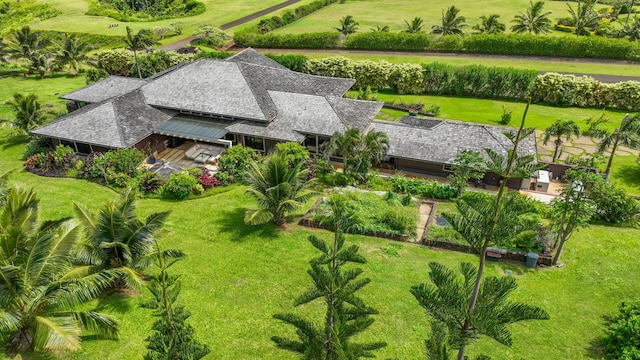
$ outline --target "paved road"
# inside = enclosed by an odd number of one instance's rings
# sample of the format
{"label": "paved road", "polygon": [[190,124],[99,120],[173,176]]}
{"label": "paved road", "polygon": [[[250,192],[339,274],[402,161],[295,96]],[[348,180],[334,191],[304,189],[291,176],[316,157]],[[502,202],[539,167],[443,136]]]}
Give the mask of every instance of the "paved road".
{"label": "paved road", "polygon": [[[220,27],[223,31],[248,22],[275,11],[296,3],[301,0],[288,0],[270,7],[251,14],[241,18],[222,25]],[[189,37],[164,46],[159,49],[167,51],[174,51],[189,45],[192,41],[196,39],[193,35]]]}
{"label": "paved road", "polygon": [[[326,50],[304,49],[255,49],[261,52],[268,52],[277,53],[281,52],[296,53],[321,53],[329,55],[352,54],[367,54],[381,56],[388,55],[411,56],[423,56],[426,58],[434,56],[440,57],[461,58],[505,59],[517,59],[543,61],[550,61],[574,63],[620,64],[630,65],[631,64],[640,66],[640,62],[636,62],[623,60],[574,58],[552,57],[522,56],[493,55],[479,54],[446,53],[432,52],[408,52],[388,51],[348,50]],[[611,83],[629,80],[640,81],[640,76],[625,76],[598,74],[564,73],[579,76],[586,75],[605,83]]]}

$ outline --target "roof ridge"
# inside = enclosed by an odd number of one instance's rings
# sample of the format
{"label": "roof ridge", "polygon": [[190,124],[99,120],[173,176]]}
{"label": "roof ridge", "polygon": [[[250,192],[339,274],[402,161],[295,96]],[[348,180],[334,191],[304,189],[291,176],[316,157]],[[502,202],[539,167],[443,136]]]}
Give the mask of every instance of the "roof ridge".
{"label": "roof ridge", "polygon": [[121,130],[121,123],[119,115],[119,110],[117,105],[116,102],[120,102],[122,97],[126,95],[131,94],[133,91],[118,97],[112,99],[111,104],[114,114],[114,119],[116,123],[116,131],[121,145],[126,143],[123,134]]}
{"label": "roof ridge", "polygon": [[[276,106],[271,97],[268,89],[262,89],[267,95],[275,114],[270,118],[261,105],[260,107],[260,102],[256,100],[256,91],[254,91],[254,84],[246,77],[240,64],[249,65],[255,65],[250,63],[240,62],[233,62],[233,61],[229,63],[235,64],[235,65],[248,86],[252,94],[254,99],[258,105],[266,121],[269,122],[273,121],[277,116],[277,111]],[[266,66],[262,66],[260,67],[270,68]]]}
{"label": "roof ridge", "polygon": [[491,131],[489,129],[486,125],[481,125],[481,126],[484,130],[485,131],[490,134],[503,149],[507,151],[507,153],[509,152],[510,148],[506,147],[500,139]]}

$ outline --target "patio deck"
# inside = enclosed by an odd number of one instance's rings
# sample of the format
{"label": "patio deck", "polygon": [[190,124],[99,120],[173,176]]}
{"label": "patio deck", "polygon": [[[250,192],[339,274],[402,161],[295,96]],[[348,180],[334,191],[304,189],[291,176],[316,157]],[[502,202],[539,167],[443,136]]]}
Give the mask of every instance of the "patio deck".
{"label": "patio deck", "polygon": [[156,165],[152,166],[163,172],[163,176],[165,172],[171,173],[190,168],[201,167],[205,166],[212,174],[218,171],[217,166],[212,164],[205,164],[193,161],[187,158],[185,152],[197,143],[191,142],[186,142],[175,148],[168,148],[159,153],[156,157],[157,160]]}

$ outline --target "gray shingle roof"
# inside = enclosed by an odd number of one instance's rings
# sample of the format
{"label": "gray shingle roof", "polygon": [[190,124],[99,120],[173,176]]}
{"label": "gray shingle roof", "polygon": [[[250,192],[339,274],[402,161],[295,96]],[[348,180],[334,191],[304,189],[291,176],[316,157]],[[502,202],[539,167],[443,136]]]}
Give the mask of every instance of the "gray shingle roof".
{"label": "gray shingle roof", "polygon": [[149,105],[173,109],[179,109],[210,114],[224,115],[259,120],[267,120],[261,108],[236,63],[206,59],[200,59],[154,80],[141,88]]}
{"label": "gray shingle roof", "polygon": [[205,119],[197,117],[185,115],[177,115],[156,127],[154,133],[167,135],[203,141],[207,141],[218,140],[225,136],[228,132],[225,127],[230,123],[226,121],[217,121],[213,119]]}
{"label": "gray shingle roof", "polygon": [[111,76],[105,79],[89,85],[70,93],[60,96],[61,99],[72,100],[90,103],[96,103],[104,101],[117,96],[123,95],[137,89],[146,83],[146,80],[135,78],[116,76]]}
{"label": "gray shingle roof", "polygon": [[[462,150],[470,150],[477,151],[486,158],[485,148],[490,148],[505,156],[511,144],[509,140],[503,133],[511,128],[457,122],[445,121],[438,125],[428,128],[413,126],[405,124],[382,121],[374,121],[371,126],[377,131],[385,132],[389,138],[388,156],[447,164],[451,163]],[[522,155],[537,155],[537,150],[535,142],[535,138],[532,134],[521,142],[518,153]]]}
{"label": "gray shingle roof", "polygon": [[139,91],[134,91],[101,103],[86,106],[32,131],[33,134],[113,148],[124,148],[132,146],[152,133],[156,126],[170,119],[173,114],[158,110],[145,104],[143,94]]}
{"label": "gray shingle roof", "polygon": [[364,131],[368,128],[372,120],[378,113],[384,104],[376,101],[367,101],[350,99],[332,96],[327,96],[326,99],[340,118],[345,126],[354,127]]}
{"label": "gray shingle roof", "polygon": [[226,61],[241,62],[249,63],[269,67],[281,69],[288,69],[277,62],[261,54],[255,50],[251,48],[247,48],[225,59]]}

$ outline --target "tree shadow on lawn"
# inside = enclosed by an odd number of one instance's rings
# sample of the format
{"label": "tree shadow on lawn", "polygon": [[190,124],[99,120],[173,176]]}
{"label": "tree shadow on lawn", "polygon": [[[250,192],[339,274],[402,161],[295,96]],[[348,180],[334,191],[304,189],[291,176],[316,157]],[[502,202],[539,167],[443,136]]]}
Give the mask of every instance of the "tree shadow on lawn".
{"label": "tree shadow on lawn", "polygon": [[623,183],[628,186],[633,187],[640,187],[640,166],[636,165],[637,166],[627,165],[623,165],[615,171],[615,176],[617,180]]}
{"label": "tree shadow on lawn", "polygon": [[123,314],[127,313],[132,310],[131,299],[137,297],[130,294],[124,294],[118,291],[113,291],[106,294],[100,300],[96,308],[96,311],[101,312],[116,313]]}
{"label": "tree shadow on lawn", "polygon": [[6,150],[12,147],[22,145],[28,142],[29,140],[29,136],[27,135],[16,135],[14,136],[8,136],[3,139],[0,143],[2,146],[3,150]]}
{"label": "tree shadow on lawn", "polygon": [[260,238],[273,239],[277,238],[280,231],[280,229],[271,223],[268,223],[260,225],[250,225],[244,223],[244,215],[246,208],[241,207],[231,210],[223,211],[220,218],[225,220],[220,223],[220,232],[229,233],[231,234],[231,240],[235,242],[243,242],[251,238]]}

